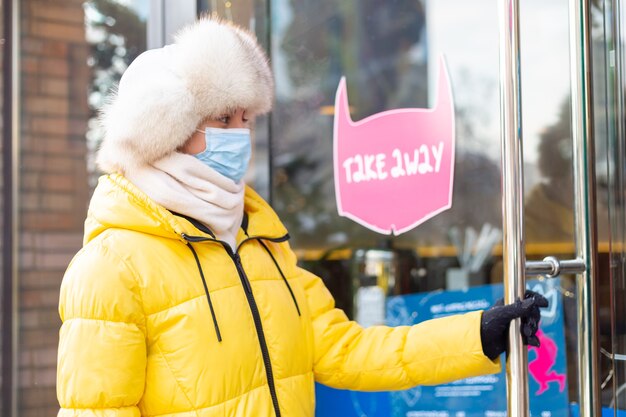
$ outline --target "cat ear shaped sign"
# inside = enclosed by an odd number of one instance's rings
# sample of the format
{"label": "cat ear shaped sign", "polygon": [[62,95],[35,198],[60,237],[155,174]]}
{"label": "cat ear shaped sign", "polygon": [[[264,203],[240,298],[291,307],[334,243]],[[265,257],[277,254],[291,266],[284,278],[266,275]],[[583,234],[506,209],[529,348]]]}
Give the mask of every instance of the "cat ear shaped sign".
{"label": "cat ear shaped sign", "polygon": [[339,214],[379,233],[399,235],[412,229],[441,212],[451,208],[454,171],[455,141],[455,120],[452,93],[445,60],[442,56],[439,60],[436,103],[433,109],[407,108],[385,111],[356,122],[351,119],[345,76],[341,79],[336,93],[334,123],[334,176],[336,199]]}

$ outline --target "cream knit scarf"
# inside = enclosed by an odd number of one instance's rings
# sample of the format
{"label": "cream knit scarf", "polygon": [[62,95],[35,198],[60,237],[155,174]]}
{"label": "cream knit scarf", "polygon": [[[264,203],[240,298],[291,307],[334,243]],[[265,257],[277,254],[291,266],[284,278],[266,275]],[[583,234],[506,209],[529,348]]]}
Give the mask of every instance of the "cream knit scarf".
{"label": "cream knit scarf", "polygon": [[175,153],[147,166],[141,167],[125,172],[125,177],[158,204],[171,211],[188,216],[199,221],[205,225],[215,234],[218,239],[227,242],[235,251],[236,247],[236,236],[242,222],[244,202],[244,188],[243,181],[237,184],[233,181],[207,166],[193,156],[180,153]]}

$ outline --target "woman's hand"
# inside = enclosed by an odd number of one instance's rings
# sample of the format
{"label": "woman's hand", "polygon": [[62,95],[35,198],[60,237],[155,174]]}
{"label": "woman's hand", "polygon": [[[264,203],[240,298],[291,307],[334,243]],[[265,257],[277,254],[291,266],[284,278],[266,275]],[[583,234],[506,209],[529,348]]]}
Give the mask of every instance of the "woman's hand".
{"label": "woman's hand", "polygon": [[491,308],[483,312],[481,323],[481,339],[483,351],[486,356],[493,360],[508,349],[508,331],[510,323],[513,319],[521,318],[521,333],[524,345],[539,346],[540,342],[536,335],[538,329],[540,317],[540,308],[547,307],[548,303],[547,299],[541,295],[527,289],[524,300],[517,299],[513,304],[503,305],[503,300],[501,299]]}

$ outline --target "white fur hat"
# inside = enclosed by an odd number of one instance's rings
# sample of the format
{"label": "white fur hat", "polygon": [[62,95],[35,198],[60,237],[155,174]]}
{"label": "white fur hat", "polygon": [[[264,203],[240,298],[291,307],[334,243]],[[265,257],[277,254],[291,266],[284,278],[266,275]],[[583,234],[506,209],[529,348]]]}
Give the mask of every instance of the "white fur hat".
{"label": "white fur hat", "polygon": [[252,115],[266,113],[271,109],[273,98],[273,79],[266,55],[258,44],[254,35],[229,23],[213,18],[203,18],[183,28],[176,36],[174,44],[144,52],[133,61],[124,73],[116,91],[101,110],[100,121],[105,133],[104,139],[97,157],[97,163],[104,172],[124,172],[132,167],[151,163],[173,152],[186,142],[200,122],[208,118],[215,118],[241,107]]}

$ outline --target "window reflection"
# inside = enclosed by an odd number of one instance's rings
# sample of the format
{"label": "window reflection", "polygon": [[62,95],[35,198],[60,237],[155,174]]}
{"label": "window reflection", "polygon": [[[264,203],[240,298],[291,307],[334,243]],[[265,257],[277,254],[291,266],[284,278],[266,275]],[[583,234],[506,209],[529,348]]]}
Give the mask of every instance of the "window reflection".
{"label": "window reflection", "polygon": [[540,136],[540,141],[538,147],[538,170],[542,179],[528,190],[525,200],[525,227],[526,237],[529,242],[563,242],[571,244],[574,240],[572,149],[570,103],[569,99],[563,102],[560,109],[558,119],[554,124],[547,126]]}
{"label": "window reflection", "polygon": [[[272,60],[276,77],[277,99],[272,121],[274,206],[292,235],[292,245],[299,251],[306,266],[323,277],[340,305],[351,312],[354,294],[359,285],[358,253],[363,248],[403,248],[406,252],[388,295],[502,282],[501,247],[496,244],[479,268],[459,282],[449,271],[458,269],[464,240],[486,228],[501,229],[500,141],[499,118],[497,18],[493,3],[482,1],[439,0],[435,2],[393,1],[375,9],[367,2],[275,0],[270,5],[275,14],[272,24]],[[333,103],[340,76],[346,75],[354,121],[384,110],[403,107],[432,107],[437,58],[443,52],[448,62],[456,110],[456,160],[452,208],[399,237],[380,236],[337,214],[332,167]],[[555,255],[570,258],[573,247],[571,140],[569,117],[569,78],[568,2],[560,0],[551,2],[529,2],[524,4],[522,23],[525,188],[528,196],[527,213],[532,217],[528,251],[531,258]],[[577,327],[574,279],[564,276],[558,289],[563,294],[569,381],[569,401],[577,401],[576,364]]]}
{"label": "window reflection", "polygon": [[103,105],[107,96],[120,80],[121,76],[130,63],[147,48],[146,13],[147,1],[137,3],[132,7],[125,2],[110,0],[92,0],[84,2],[86,39],[90,46],[90,53],[86,64],[91,68],[92,78],[90,83],[88,103],[91,112],[88,122],[87,138],[88,150],[87,161],[90,178],[90,186],[95,187],[99,173],[95,164],[95,155],[103,137],[103,133],[97,122],[97,112]]}

